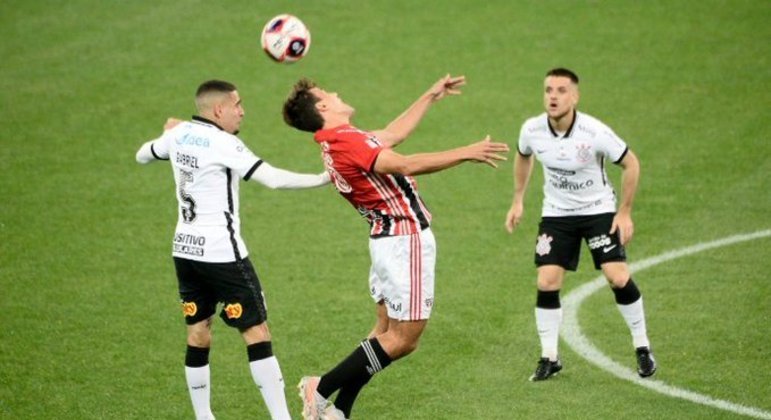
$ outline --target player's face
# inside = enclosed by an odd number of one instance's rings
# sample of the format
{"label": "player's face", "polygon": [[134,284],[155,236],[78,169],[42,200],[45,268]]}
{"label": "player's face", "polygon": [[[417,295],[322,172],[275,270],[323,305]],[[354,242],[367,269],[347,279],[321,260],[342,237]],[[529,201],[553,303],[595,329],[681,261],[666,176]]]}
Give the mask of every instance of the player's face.
{"label": "player's face", "polygon": [[549,117],[557,120],[572,114],[578,102],[578,88],[568,77],[554,76],[550,76],[545,79],[544,88],[544,106]]}
{"label": "player's face", "polygon": [[349,116],[353,115],[355,111],[353,107],[347,104],[339,98],[337,92],[328,92],[318,87],[314,87],[309,91],[316,97],[320,99],[316,104],[317,109],[322,113],[327,112]]}
{"label": "player's face", "polygon": [[244,115],[241,99],[237,91],[232,91],[228,95],[219,106],[220,117],[219,118],[219,123],[226,132],[233,134],[237,134],[239,131],[241,122]]}

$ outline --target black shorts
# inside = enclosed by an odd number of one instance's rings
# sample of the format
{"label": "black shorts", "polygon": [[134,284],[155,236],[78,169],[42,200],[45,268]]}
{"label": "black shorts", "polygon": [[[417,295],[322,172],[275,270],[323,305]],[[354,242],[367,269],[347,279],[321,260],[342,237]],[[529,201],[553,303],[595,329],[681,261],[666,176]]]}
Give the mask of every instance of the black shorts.
{"label": "black shorts", "polygon": [[618,233],[609,234],[615,213],[607,213],[595,215],[583,216],[543,217],[539,225],[539,234],[536,242],[535,261],[536,266],[549,265],[558,265],[573,272],[577,269],[581,246],[581,239],[585,240],[591,252],[596,270],[601,268],[601,264],[609,262],[626,261],[625,248],[621,245]]}
{"label": "black shorts", "polygon": [[222,302],[223,306],[220,315],[226,324],[241,330],[263,323],[267,320],[266,308],[260,282],[251,262],[248,258],[230,263],[209,263],[173,257],[179,286],[179,291],[186,323],[192,325],[215,315],[218,302]]}

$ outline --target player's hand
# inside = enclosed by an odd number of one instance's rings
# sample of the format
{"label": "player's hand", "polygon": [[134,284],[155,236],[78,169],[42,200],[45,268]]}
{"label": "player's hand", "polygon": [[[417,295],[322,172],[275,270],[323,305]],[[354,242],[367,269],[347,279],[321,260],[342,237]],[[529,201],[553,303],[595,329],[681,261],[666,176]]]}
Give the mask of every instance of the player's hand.
{"label": "player's hand", "polygon": [[460,87],[466,84],[465,76],[457,76],[453,77],[449,73],[436,82],[428,91],[432,101],[437,101],[448,95],[457,95],[461,94]]}
{"label": "player's hand", "polygon": [[634,232],[634,226],[632,221],[631,216],[628,212],[619,211],[615,216],[612,223],[610,234],[615,234],[617,230],[618,232],[621,245],[625,245],[630,242],[633,236]]}
{"label": "player's hand", "polygon": [[523,203],[520,201],[515,201],[508,212],[506,217],[505,226],[509,233],[513,233],[514,229],[518,226],[521,220],[524,211],[523,207]]}
{"label": "player's hand", "polygon": [[170,130],[171,129],[183,122],[182,120],[171,117],[169,117],[166,121],[164,125],[164,131]]}
{"label": "player's hand", "polygon": [[509,146],[505,143],[492,142],[490,137],[488,134],[484,140],[470,145],[466,147],[468,155],[467,159],[486,164],[494,168],[497,168],[496,161],[504,161],[508,159],[501,153],[505,153],[509,151]]}

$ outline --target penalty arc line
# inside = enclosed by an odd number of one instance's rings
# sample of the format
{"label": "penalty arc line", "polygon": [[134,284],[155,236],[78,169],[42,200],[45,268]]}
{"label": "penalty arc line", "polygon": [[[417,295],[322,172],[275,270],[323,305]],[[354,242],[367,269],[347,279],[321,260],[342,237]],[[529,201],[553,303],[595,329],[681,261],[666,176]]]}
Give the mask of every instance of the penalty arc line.
{"label": "penalty arc line", "polygon": [[[604,354],[596,347],[582,334],[578,321],[577,313],[582,302],[588,297],[605,286],[608,282],[601,276],[578,287],[567,295],[562,301],[564,318],[561,336],[566,343],[578,354],[591,363],[621,379],[627,380],[662,394],[709,406],[747,416],[766,419],[771,419],[771,412],[757,408],[734,403],[673,386],[662,381],[649,378],[644,379],[639,377],[636,372],[614,361]],[[662,263],[708,250],[743,242],[771,236],[771,230],[764,230],[751,233],[736,235],[709,242],[701,243],[688,247],[668,252],[631,264],[630,271],[634,273]]]}

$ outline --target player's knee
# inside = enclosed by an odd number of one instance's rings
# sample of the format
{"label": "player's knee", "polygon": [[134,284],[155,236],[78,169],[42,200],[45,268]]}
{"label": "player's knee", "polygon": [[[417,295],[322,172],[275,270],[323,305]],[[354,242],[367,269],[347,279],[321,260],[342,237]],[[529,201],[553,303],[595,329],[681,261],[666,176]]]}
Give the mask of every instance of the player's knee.
{"label": "player's knee", "polygon": [[243,338],[247,344],[252,344],[260,342],[271,341],[271,335],[266,321],[260,324],[245,328],[240,330],[241,334]]}
{"label": "player's knee", "polygon": [[211,339],[212,339],[210,330],[195,330],[188,333],[187,342],[188,345],[195,347],[207,348],[211,346]]}
{"label": "player's knee", "polygon": [[408,355],[412,353],[417,350],[419,342],[419,338],[411,338],[403,337],[399,342],[395,350],[396,350],[395,355],[390,355],[395,359],[400,358]]}

